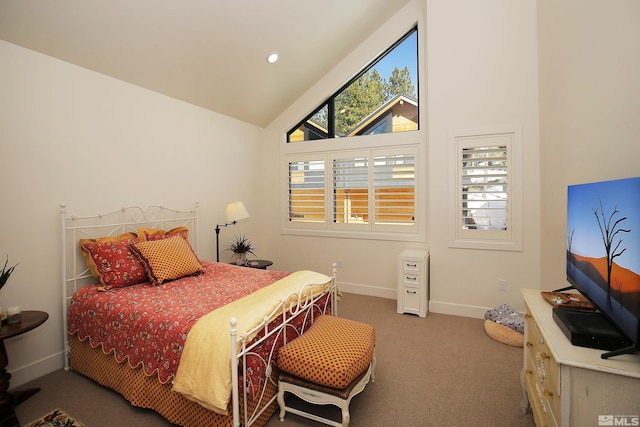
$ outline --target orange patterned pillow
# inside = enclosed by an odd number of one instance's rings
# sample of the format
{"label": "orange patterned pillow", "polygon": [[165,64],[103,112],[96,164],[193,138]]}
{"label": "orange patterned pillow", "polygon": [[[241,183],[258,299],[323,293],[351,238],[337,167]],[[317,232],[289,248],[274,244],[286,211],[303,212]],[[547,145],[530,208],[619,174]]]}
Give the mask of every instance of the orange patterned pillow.
{"label": "orange patterned pillow", "polygon": [[149,279],[143,266],[135,255],[130,251],[130,244],[138,242],[137,234],[133,233],[126,233],[118,236],[108,237],[101,237],[93,239],[81,239],[79,243],[88,268],[91,273],[101,284],[105,290],[124,287],[144,282]]}
{"label": "orange patterned pillow", "polygon": [[168,231],[160,229],[146,228],[141,228],[137,230],[137,234],[141,241],[148,241],[164,239],[176,235],[180,235],[188,240],[189,236],[189,229],[184,226],[179,226]]}
{"label": "orange patterned pillow", "polygon": [[131,244],[131,249],[138,257],[148,274],[150,281],[153,285],[159,285],[166,281],[174,280],[187,276],[202,273],[203,267],[186,239],[179,235],[164,239],[140,242]]}
{"label": "orange patterned pillow", "polygon": [[371,325],[329,315],[320,315],[307,331],[281,348],[278,353],[277,364],[281,370],[314,383],[337,389],[344,389],[355,379],[366,370],[373,358],[375,343],[375,330]]}

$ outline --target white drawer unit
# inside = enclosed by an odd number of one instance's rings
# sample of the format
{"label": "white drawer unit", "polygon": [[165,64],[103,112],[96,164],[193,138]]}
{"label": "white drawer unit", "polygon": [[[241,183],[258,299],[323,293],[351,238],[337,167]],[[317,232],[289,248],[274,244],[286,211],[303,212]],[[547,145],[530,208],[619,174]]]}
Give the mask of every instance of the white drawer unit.
{"label": "white drawer unit", "polygon": [[428,311],[429,279],[429,252],[425,250],[407,249],[398,256],[398,277],[397,312],[402,314],[405,313],[418,315],[425,318]]}

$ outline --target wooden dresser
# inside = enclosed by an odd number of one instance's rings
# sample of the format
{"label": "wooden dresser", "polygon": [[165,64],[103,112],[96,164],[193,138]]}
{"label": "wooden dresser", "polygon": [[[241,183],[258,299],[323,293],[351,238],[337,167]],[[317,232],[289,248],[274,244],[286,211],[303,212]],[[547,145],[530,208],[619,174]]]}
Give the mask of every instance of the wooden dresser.
{"label": "wooden dresser", "polygon": [[524,367],[521,375],[524,394],[522,405],[523,413],[531,407],[537,427],[576,427],[610,425],[640,425],[640,353],[617,356],[606,360],[599,357],[606,351],[573,346],[552,318],[552,306],[543,299],[539,290],[522,289],[525,305],[525,330]]}

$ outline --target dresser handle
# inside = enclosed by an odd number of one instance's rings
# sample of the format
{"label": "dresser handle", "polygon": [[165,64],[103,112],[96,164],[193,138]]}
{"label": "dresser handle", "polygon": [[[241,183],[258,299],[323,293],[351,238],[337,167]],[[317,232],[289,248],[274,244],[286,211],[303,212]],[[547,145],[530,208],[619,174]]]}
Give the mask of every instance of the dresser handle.
{"label": "dresser handle", "polygon": [[545,352],[544,351],[541,355],[542,358],[545,359],[550,359],[550,356]]}
{"label": "dresser handle", "polygon": [[544,389],[543,394],[544,396],[548,398],[553,397],[554,393],[546,389]]}
{"label": "dresser handle", "polygon": [[532,316],[528,313],[525,313],[524,315],[525,319],[530,319],[531,317]]}
{"label": "dresser handle", "polygon": [[412,281],[416,281],[417,279],[416,277],[406,276],[405,279],[408,280]]}
{"label": "dresser handle", "polygon": [[417,292],[418,291],[414,291],[406,290],[406,293],[412,294],[416,294]]}
{"label": "dresser handle", "polygon": [[529,341],[527,341],[526,344],[527,347],[531,348],[533,345],[533,343]]}
{"label": "dresser handle", "polygon": [[529,369],[526,369],[525,372],[525,374],[530,376],[534,373]]}
{"label": "dresser handle", "polygon": [[417,266],[417,264],[411,264],[407,263],[406,265],[407,267],[416,268]]}

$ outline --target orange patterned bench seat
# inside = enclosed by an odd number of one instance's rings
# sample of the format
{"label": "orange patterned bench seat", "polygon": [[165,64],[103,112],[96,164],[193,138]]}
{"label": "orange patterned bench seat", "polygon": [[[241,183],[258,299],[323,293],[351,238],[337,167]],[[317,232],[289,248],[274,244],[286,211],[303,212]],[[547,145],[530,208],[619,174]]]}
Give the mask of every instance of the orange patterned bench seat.
{"label": "orange patterned bench seat", "polygon": [[[284,372],[279,379],[279,394],[278,399],[281,409],[280,418],[283,419],[286,410],[315,420],[338,426],[347,426],[349,421],[348,405],[352,397],[361,392],[372,377],[375,363],[375,329],[371,325],[330,315],[320,315],[306,332],[280,349],[277,358],[277,367]],[[309,402],[319,404],[334,404],[342,408],[343,423],[336,423],[311,414],[303,413],[293,408],[286,407],[284,400],[284,392],[291,392]]]}

